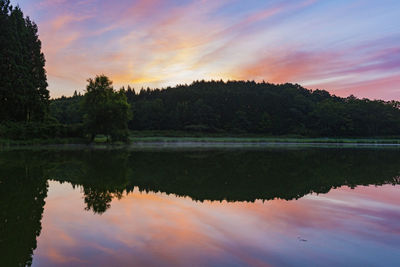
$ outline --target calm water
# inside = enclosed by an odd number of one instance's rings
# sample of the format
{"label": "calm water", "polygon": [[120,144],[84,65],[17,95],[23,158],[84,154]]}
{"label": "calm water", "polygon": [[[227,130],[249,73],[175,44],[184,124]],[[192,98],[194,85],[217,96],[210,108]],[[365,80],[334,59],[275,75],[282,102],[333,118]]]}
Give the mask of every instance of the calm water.
{"label": "calm water", "polygon": [[154,151],[66,150],[0,152],[0,266],[30,265],[37,266],[224,266],[344,266],[400,266],[400,185],[400,149],[349,149],[330,148],[270,149],[261,150],[247,149],[205,151],[169,150]]}

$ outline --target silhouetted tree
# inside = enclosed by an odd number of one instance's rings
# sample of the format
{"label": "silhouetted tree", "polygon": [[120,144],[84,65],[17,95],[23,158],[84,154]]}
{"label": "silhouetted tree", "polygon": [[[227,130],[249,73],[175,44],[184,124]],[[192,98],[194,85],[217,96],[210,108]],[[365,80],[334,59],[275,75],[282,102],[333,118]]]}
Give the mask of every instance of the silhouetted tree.
{"label": "silhouetted tree", "polygon": [[29,17],[25,18],[20,8],[11,6],[9,0],[0,0],[0,121],[17,121],[21,122],[40,121],[44,119],[48,108],[49,93],[47,89],[47,81],[45,69],[44,70],[45,62],[44,56],[41,50],[41,43],[38,37],[38,29],[36,24],[29,19]]}
{"label": "silhouetted tree", "polygon": [[115,91],[112,85],[112,81],[107,77],[103,75],[95,76],[95,79],[88,79],[87,89],[83,99],[83,103],[84,121],[87,132],[90,134],[92,142],[97,134],[104,134],[111,137],[113,141],[128,141],[128,122],[131,115],[130,106],[127,102],[127,99],[124,91],[120,90],[119,92]]}

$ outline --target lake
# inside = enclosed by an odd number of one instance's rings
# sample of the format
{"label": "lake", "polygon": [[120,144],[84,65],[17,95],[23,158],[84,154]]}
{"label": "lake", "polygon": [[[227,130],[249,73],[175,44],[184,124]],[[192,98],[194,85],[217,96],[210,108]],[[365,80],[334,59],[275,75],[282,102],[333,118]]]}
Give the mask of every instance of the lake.
{"label": "lake", "polygon": [[258,148],[150,149],[104,149],[60,148],[0,151],[0,245],[1,265],[8,266],[28,265],[39,266],[341,266],[398,266],[400,259],[400,148],[304,147],[286,146]]}

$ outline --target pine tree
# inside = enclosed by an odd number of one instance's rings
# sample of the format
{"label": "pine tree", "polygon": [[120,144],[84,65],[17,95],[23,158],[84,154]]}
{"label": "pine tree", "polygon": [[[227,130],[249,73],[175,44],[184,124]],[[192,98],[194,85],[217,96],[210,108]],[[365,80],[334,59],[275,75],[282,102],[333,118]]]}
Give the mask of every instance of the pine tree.
{"label": "pine tree", "polygon": [[12,31],[10,15],[12,8],[8,0],[0,0],[0,104],[0,121],[4,121],[10,115],[8,111],[11,111],[13,98],[12,94],[12,90],[9,89],[12,87],[12,80],[10,76],[13,64],[13,53],[12,48],[13,44],[12,39]]}
{"label": "pine tree", "polygon": [[37,25],[28,18],[26,20],[26,24],[28,32],[28,39],[27,46],[28,44],[27,55],[28,73],[31,83],[30,85],[29,96],[25,105],[25,111],[28,121],[32,119],[35,120],[42,120],[47,112],[48,110],[49,92],[47,89],[47,82],[46,73],[44,68],[45,64],[45,60],[44,55],[41,51],[41,42],[38,37],[38,30]]}
{"label": "pine tree", "polygon": [[49,94],[47,87],[47,81],[45,69],[44,70],[45,62],[44,56],[41,50],[41,43],[38,36],[38,29],[36,24],[29,19],[29,17],[25,18],[20,8],[11,6],[9,0],[0,0],[0,121],[7,121],[7,120],[24,122],[43,120],[48,110]]}

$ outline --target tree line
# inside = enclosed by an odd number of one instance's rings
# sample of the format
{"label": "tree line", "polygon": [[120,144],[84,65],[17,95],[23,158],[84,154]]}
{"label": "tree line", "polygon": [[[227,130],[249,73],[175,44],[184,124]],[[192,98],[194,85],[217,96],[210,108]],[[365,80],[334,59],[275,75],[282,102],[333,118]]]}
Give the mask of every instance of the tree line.
{"label": "tree line", "polygon": [[66,97],[50,100],[45,69],[45,59],[41,49],[37,25],[24,15],[19,7],[13,7],[8,0],[0,0],[0,138],[27,139],[37,138],[70,137],[93,139],[98,134],[103,134],[114,141],[128,141],[129,130],[143,131],[154,130],[231,134],[255,134],[267,136],[293,135],[297,136],[356,137],[375,137],[398,136],[400,132],[400,102],[362,99],[352,96],[345,98],[335,96],[324,90],[309,90],[297,84],[277,84],[249,81],[196,81],[189,85],[179,85],[162,89],[142,89],[137,92],[130,87],[115,90],[110,79],[103,74],[89,80],[84,95],[76,93],[71,97]]}
{"label": "tree line", "polygon": [[[345,98],[335,96],[324,90],[309,90],[297,84],[275,84],[263,82],[259,83],[252,81],[196,81],[191,84],[152,90],[148,89],[141,89],[138,93],[130,87],[122,88],[120,92],[124,92],[131,110],[133,117],[128,123],[129,130],[147,130],[190,131],[210,133],[236,133],[270,135],[325,136],[330,137],[363,137],[394,136],[400,134],[400,103],[396,101],[390,101],[359,99],[353,96]],[[63,97],[51,100],[50,112],[60,123],[70,125],[78,124],[84,121],[80,103],[84,96],[76,93],[71,97]]]}

